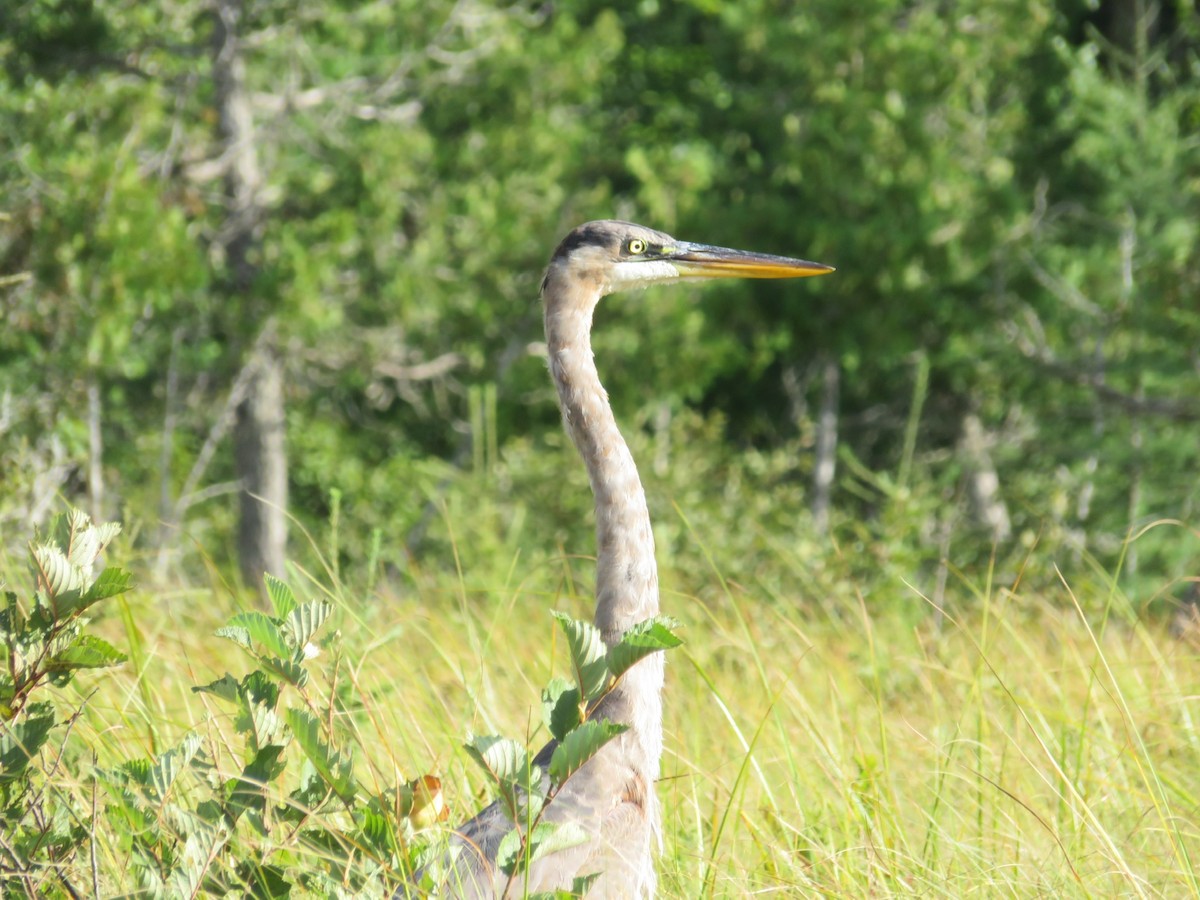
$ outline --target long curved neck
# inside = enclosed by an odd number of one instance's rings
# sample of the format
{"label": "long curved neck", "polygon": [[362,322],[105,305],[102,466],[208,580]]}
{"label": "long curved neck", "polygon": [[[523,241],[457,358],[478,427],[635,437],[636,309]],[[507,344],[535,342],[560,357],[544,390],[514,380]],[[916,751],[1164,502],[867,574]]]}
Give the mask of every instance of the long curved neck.
{"label": "long curved neck", "polygon": [[588,303],[577,297],[563,298],[553,295],[549,286],[546,295],[545,323],[550,371],[558,393],[564,424],[586,464],[595,501],[597,545],[597,569],[595,622],[607,644],[614,644],[630,626],[659,613],[658,584],[653,535],[646,500],[634,460],[620,432],[596,370],[590,340],[591,321],[595,298]]}
{"label": "long curved neck", "polygon": [[[555,384],[566,429],[586,463],[595,502],[597,562],[595,624],[610,647],[630,626],[659,613],[658,581],[653,535],[644,491],[633,458],[619,430],[595,366],[590,337],[592,315],[602,291],[598,282],[590,287],[566,277],[552,263],[542,287],[550,373]],[[662,652],[651,654],[627,671],[597,709],[597,714],[630,726],[618,743],[626,750],[623,759],[649,789],[646,798],[650,834],[659,835],[660,814],[654,785],[659,777],[663,739],[663,706],[664,660]]]}

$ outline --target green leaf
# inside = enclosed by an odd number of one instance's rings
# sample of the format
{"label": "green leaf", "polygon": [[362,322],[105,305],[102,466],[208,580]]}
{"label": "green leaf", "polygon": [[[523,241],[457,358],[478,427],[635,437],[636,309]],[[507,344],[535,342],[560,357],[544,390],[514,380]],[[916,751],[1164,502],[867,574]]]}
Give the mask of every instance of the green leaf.
{"label": "green leaf", "polygon": [[229,702],[238,702],[240,695],[240,684],[231,674],[227,673],[221,678],[205,685],[191,687],[194,693],[209,693]]}
{"label": "green leaf", "polygon": [[519,829],[514,827],[504,834],[497,847],[495,862],[496,866],[505,874],[511,876],[524,869],[523,839],[523,834]]}
{"label": "green leaf", "polygon": [[600,873],[591,873],[586,875],[578,876],[573,879],[572,885],[570,892],[570,897],[584,897],[590,890],[595,881],[600,877]]}
{"label": "green leaf", "polygon": [[465,750],[485,771],[494,783],[518,782],[527,780],[529,769],[529,757],[526,749],[516,741],[496,736],[472,736],[464,745]]}
{"label": "green leaf", "polygon": [[609,649],[607,658],[608,666],[614,677],[618,678],[636,663],[653,653],[658,651],[672,649],[681,645],[683,641],[671,630],[679,625],[674,619],[666,616],[658,616],[636,624],[630,628],[616,645]]}
{"label": "green leaf", "polygon": [[58,517],[52,525],[53,537],[59,548],[63,549],[72,564],[82,569],[90,569],[104,549],[121,530],[119,523],[107,523],[93,525],[88,515],[78,509],[73,509],[64,517]]}
{"label": "green leaf", "polygon": [[181,854],[177,857],[167,880],[170,896],[181,897],[198,897],[205,874],[216,858],[220,849],[227,841],[229,833],[223,824],[209,824],[193,816]]}
{"label": "green leaf", "polygon": [[567,680],[555,677],[542,692],[543,718],[554,739],[561,741],[563,737],[580,723],[580,694],[578,688]]}
{"label": "green leaf", "polygon": [[555,783],[561,785],[574,773],[596,755],[599,750],[613,738],[627,730],[628,726],[606,720],[598,719],[585,722],[565,736],[561,743],[554,750],[549,767],[549,774]]}
{"label": "green leaf", "polygon": [[268,652],[276,656],[286,658],[291,656],[292,649],[288,645],[275,620],[258,611],[249,611],[234,615],[229,621],[228,626],[218,631],[220,636],[229,636],[222,633],[228,629],[244,629],[251,640],[257,642]]}
{"label": "green leaf", "polygon": [[294,647],[299,650],[303,649],[331,615],[333,608],[331,604],[320,602],[311,602],[298,607],[291,611],[285,619],[283,627],[284,633],[290,637]]}
{"label": "green leaf", "polygon": [[320,723],[311,713],[301,709],[288,709],[286,716],[296,741],[308,759],[331,789],[345,802],[352,802],[358,788],[353,773],[353,760],[330,747],[324,739]]}
{"label": "green leaf", "polygon": [[124,773],[136,783],[143,786],[148,786],[150,783],[150,773],[152,761],[144,758],[133,759],[128,760],[121,764],[120,769]]}
{"label": "green leaf", "polygon": [[282,773],[285,767],[279,760],[284,750],[282,745],[270,744],[261,748],[233,783],[228,802],[229,815],[231,824],[236,822],[248,809],[261,813],[265,810],[266,802],[265,787]]}
{"label": "green leaf", "polygon": [[271,601],[277,619],[285,620],[298,605],[289,585],[267,572],[264,576],[264,581],[268,596]]}
{"label": "green leaf", "polygon": [[46,604],[56,618],[66,617],[78,607],[88,580],[87,574],[79,567],[70,562],[65,554],[56,547],[48,545],[34,546],[31,552],[38,589],[44,593]]}
{"label": "green leaf", "polygon": [[215,631],[216,636],[225,638],[230,640],[247,650],[253,651],[253,647],[248,629],[243,627],[223,626]]}
{"label": "green leaf", "polygon": [[87,590],[83,598],[83,606],[88,606],[102,600],[107,599],[130,590],[132,585],[132,572],[116,567],[109,567],[104,570]]}
{"label": "green leaf", "polygon": [[77,637],[69,647],[50,658],[47,663],[47,670],[64,669],[99,668],[119,665],[127,661],[127,656],[119,651],[107,642],[97,637],[85,634]]}
{"label": "green leaf", "polygon": [[165,752],[148,769],[148,785],[160,801],[164,800],[180,774],[194,758],[203,743],[199,734],[191,733],[184,738],[177,747]]}
{"label": "green leaf", "polygon": [[296,686],[302,688],[306,685],[309,678],[309,673],[300,663],[290,658],[286,659],[260,657],[260,661],[264,668]]}
{"label": "green leaf", "polygon": [[535,825],[523,841],[524,832],[514,828],[504,834],[498,846],[496,854],[496,864],[506,875],[511,875],[524,871],[528,865],[547,855],[582,844],[589,840],[589,835],[583,828],[573,823],[558,823],[542,822]]}
{"label": "green leaf", "polygon": [[588,832],[578,824],[570,822],[556,823],[543,822],[536,825],[532,830],[529,842],[531,862],[553,853],[586,843],[590,838]]}
{"label": "green leaf", "polygon": [[390,817],[378,811],[366,807],[356,816],[363,839],[372,850],[381,857],[385,858],[394,852],[399,844]]}
{"label": "green leaf", "polygon": [[263,672],[257,670],[247,674],[242,680],[241,688],[248,702],[265,706],[272,709],[277,706],[280,690],[279,685]]}
{"label": "green leaf", "polygon": [[[522,817],[522,806],[531,820],[540,813],[543,800],[539,793],[541,786],[540,769],[534,770],[525,747],[513,740],[494,736],[474,736],[464,745],[467,752],[485,771],[494,784],[499,799],[509,819],[515,822]],[[539,773],[535,779],[534,771]]]}
{"label": "green leaf", "polygon": [[585,700],[590,700],[603,693],[608,684],[610,676],[606,659],[606,649],[598,629],[589,623],[573,619],[564,613],[554,612],[554,616],[566,635],[571,654],[573,673],[581,694]]}
{"label": "green leaf", "polygon": [[0,782],[10,781],[20,776],[47,740],[49,732],[55,723],[55,714],[48,704],[38,703],[30,706],[21,722],[0,722]]}

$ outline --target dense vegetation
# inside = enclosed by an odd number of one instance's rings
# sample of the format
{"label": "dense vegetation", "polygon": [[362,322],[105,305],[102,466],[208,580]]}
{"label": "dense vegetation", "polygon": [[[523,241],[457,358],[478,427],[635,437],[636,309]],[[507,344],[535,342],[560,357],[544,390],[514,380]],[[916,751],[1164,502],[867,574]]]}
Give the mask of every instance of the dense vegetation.
{"label": "dense vegetation", "polygon": [[[558,237],[587,218],[626,217],[691,239],[818,259],[839,272],[801,285],[737,283],[611,297],[602,305],[596,341],[599,366],[647,482],[668,608],[688,643],[672,668],[664,887],[683,896],[774,888],[962,893],[996,881],[1019,893],[1196,894],[1200,737],[1193,724],[1196,650],[1165,630],[1197,579],[1200,454],[1200,12],[1185,0],[886,2],[489,3],[485,1],[19,0],[0,9],[0,572],[20,599],[42,589],[24,573],[27,542],[70,502],[126,529],[110,551],[140,587],[102,605],[90,661],[129,659],[117,672],[4,712],[5,728],[47,729],[39,780],[21,780],[82,819],[104,774],[204,735],[206,764],[228,775],[251,762],[211,712],[190,689],[220,679],[231,665],[213,632],[257,597],[262,566],[246,559],[245,491],[256,397],[282,415],[289,583],[322,599],[343,640],[301,706],[337,708],[380,796],[434,770],[454,782],[455,817],[473,806],[478,777],[451,748],[467,729],[521,734],[557,656],[549,607],[587,615],[592,541],[587,480],[561,431],[542,357],[537,280]],[[129,821],[110,811],[101,834],[69,839],[26,889],[112,892],[139,857]],[[213,877],[236,885],[251,857],[287,881],[317,854],[268,832]],[[188,843],[155,833],[160,879]],[[729,732],[699,734],[687,722],[717,716]],[[0,871],[13,871],[13,848],[0,841]]]}

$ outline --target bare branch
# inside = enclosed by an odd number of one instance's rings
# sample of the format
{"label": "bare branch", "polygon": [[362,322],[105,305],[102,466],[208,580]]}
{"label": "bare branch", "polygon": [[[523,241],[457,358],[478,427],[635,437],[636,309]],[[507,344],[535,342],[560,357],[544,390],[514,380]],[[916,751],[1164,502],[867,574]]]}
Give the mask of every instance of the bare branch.
{"label": "bare branch", "polygon": [[[1163,397],[1146,397],[1142,391],[1132,394],[1113,387],[1105,379],[1103,371],[1096,371],[1095,367],[1084,368],[1059,360],[1044,342],[1032,340],[1029,334],[1020,331],[1014,326],[1010,326],[1012,339],[1018,350],[1028,359],[1035,362],[1044,372],[1066,382],[1091,389],[1100,400],[1107,402],[1133,415],[1144,414],[1159,416],[1178,421],[1200,421],[1200,405],[1186,400]],[[1032,311],[1026,310],[1035,331],[1040,332],[1040,323]]]}

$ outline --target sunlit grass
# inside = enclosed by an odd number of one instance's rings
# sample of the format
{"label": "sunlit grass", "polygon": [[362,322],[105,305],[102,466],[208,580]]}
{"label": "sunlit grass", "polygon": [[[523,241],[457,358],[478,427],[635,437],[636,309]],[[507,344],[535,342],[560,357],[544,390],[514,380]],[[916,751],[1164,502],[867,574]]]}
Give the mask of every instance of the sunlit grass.
{"label": "sunlit grass", "polygon": [[[676,567],[683,557],[669,554],[662,573],[664,610],[680,620],[687,645],[669,655],[663,772],[658,792],[663,805],[662,894],[681,897],[804,896],[1200,896],[1195,870],[1200,849],[1200,737],[1196,727],[1200,658],[1197,647],[1135,617],[1113,579],[1088,579],[1089,596],[1077,599],[1068,578],[1027,590],[1019,577],[952,580],[939,616],[918,589],[902,582],[863,587],[848,579],[832,595],[812,597],[812,582],[786,576],[811,564],[782,550],[770,587],[739,572]],[[590,610],[591,561],[583,557],[480,556],[455,543],[453,520],[442,519],[459,566],[435,569],[413,566],[361,593],[328,568],[290,573],[296,594],[335,601],[337,638],[325,642],[308,701],[352,727],[359,781],[376,791],[428,772],[441,776],[453,823],[486,802],[483,780],[459,748],[466,733],[502,733],[541,743],[538,692],[551,674],[562,674],[564,651],[548,611],[559,608],[584,617]],[[248,661],[213,633],[237,607],[227,585],[213,584],[136,592],[95,629],[131,655],[131,662],[113,674],[82,678],[75,702],[88,698],[77,729],[101,767],[161,751],[198,728],[222,777],[233,777],[242,764],[227,708],[190,689],[225,674],[247,672]],[[121,884],[128,853],[96,817],[95,851],[101,884]],[[1018,575],[1055,568],[1034,546]],[[817,565],[835,571],[849,550],[833,547]],[[80,760],[74,789],[89,797],[88,760]],[[692,534],[696,559],[707,557],[704,535]]]}

